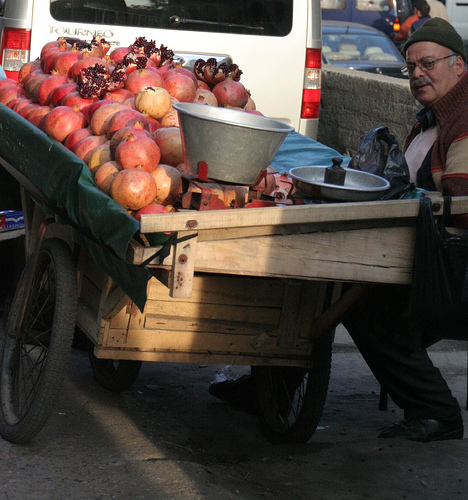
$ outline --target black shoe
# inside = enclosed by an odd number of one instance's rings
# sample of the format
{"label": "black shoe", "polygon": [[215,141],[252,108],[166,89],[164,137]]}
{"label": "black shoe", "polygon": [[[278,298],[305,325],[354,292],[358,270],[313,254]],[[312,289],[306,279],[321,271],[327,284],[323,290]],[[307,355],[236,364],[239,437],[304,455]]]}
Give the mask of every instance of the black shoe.
{"label": "black shoe", "polygon": [[419,419],[413,418],[405,419],[383,430],[378,436],[382,438],[397,438],[423,442],[427,442],[454,439],[463,439],[463,422],[460,412],[457,416],[450,419],[436,420],[438,419]]}
{"label": "black shoe", "polygon": [[252,413],[257,413],[257,400],[253,382],[253,381],[249,373],[233,380],[228,380],[221,382],[215,382],[210,385],[208,390],[210,394],[224,401],[228,402],[234,406]]}

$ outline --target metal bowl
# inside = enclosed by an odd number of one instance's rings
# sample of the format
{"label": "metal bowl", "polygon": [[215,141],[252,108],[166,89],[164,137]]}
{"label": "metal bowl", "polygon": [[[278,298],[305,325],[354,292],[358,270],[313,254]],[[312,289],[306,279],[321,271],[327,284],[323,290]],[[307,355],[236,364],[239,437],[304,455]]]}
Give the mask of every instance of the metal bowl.
{"label": "metal bowl", "polygon": [[305,195],[317,199],[321,199],[333,201],[369,201],[378,199],[388,190],[390,186],[389,182],[385,179],[376,175],[352,169],[346,169],[345,185],[339,185],[324,183],[325,169],[328,167],[322,166],[304,166],[300,167],[292,168],[289,173],[295,187]]}
{"label": "metal bowl", "polygon": [[249,185],[254,183],[260,173],[268,167],[287,134],[293,131],[293,127],[277,120],[241,111],[192,103],[177,103],[172,105],[178,112],[184,152],[184,160],[187,166],[194,172],[198,173],[198,162],[203,161],[208,164],[208,177],[215,180],[232,183]]}

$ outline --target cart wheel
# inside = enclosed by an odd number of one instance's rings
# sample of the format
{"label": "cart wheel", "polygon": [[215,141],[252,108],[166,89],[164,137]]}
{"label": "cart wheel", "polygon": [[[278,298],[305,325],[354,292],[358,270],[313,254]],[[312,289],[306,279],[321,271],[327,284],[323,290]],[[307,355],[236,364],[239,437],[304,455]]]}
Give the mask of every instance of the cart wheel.
{"label": "cart wheel", "polygon": [[252,366],[252,375],[258,400],[258,410],[260,423],[263,434],[273,444],[290,443],[306,443],[314,433],[321,417],[327,394],[331,366],[332,334],[328,334],[314,343],[313,358],[313,367],[309,369],[293,367],[280,367]]}
{"label": "cart wheel", "polygon": [[100,385],[106,389],[115,392],[123,392],[131,387],[139,374],[142,363],[141,361],[122,360],[102,359],[97,358],[94,354],[94,344],[88,339],[88,353],[91,366],[94,376]]}
{"label": "cart wheel", "polygon": [[[44,425],[54,405],[67,370],[76,317],[77,297],[76,271],[70,249],[62,240],[54,238],[43,241],[35,268],[31,271],[31,265],[26,266],[15,294],[9,316],[7,326],[1,337],[0,366],[1,370],[0,377],[0,433],[3,438],[14,443],[27,443],[37,435]],[[29,272],[33,273],[31,285],[28,291]],[[20,317],[24,307],[24,317]]]}

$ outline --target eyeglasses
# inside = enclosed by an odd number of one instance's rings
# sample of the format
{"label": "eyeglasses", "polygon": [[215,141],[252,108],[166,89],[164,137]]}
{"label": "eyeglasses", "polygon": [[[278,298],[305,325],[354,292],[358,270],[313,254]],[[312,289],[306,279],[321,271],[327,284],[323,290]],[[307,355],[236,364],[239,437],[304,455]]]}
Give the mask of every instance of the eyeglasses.
{"label": "eyeglasses", "polygon": [[413,63],[407,62],[407,64],[401,68],[401,73],[405,76],[412,76],[417,66],[418,67],[425,72],[431,71],[436,63],[443,60],[458,55],[454,53],[447,56],[440,58],[432,60],[424,60]]}

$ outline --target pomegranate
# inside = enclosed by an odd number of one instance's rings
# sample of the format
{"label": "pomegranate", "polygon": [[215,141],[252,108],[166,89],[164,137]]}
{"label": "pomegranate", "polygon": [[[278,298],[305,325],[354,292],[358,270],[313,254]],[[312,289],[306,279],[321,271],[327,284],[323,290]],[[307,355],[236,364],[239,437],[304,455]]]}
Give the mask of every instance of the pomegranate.
{"label": "pomegranate", "polygon": [[22,85],[23,85],[24,90],[27,97],[31,97],[31,90],[37,81],[41,81],[47,78],[47,74],[46,76],[41,70],[36,70],[26,77]]}
{"label": "pomegranate", "polygon": [[181,74],[187,76],[192,79],[196,86],[198,86],[198,80],[194,72],[188,69],[184,68],[180,66],[178,66],[169,69],[163,73],[164,80],[172,76],[177,74]]}
{"label": "pomegranate", "polygon": [[69,51],[67,51],[57,55],[58,56],[54,58],[53,63],[52,71],[55,71],[58,75],[71,76],[71,67],[76,63],[82,59],[83,53],[79,50],[73,48]]}
{"label": "pomegranate", "polygon": [[224,81],[215,85],[212,91],[218,101],[218,106],[223,107],[227,104],[231,106],[243,108],[247,103],[249,95],[243,84],[227,77]]}
{"label": "pomegranate", "polygon": [[108,161],[104,163],[96,170],[94,179],[97,187],[110,196],[110,186],[115,176],[120,170],[116,162],[112,161]]}
{"label": "pomegranate", "polygon": [[139,210],[152,202],[155,198],[157,189],[155,180],[150,173],[137,169],[127,169],[118,172],[113,179],[110,187],[111,197],[126,210]]}
{"label": "pomegranate", "polygon": [[71,49],[71,45],[66,41],[65,37],[59,37],[57,40],[53,41],[47,43],[42,47],[40,55],[40,59],[43,59],[45,52],[52,48],[57,48],[61,47],[63,51],[64,50],[68,50]]}
{"label": "pomegranate", "polygon": [[86,117],[80,112],[78,108],[71,108],[67,106],[59,106],[52,109],[45,119],[44,124],[44,131],[51,137],[59,142],[64,141],[68,135],[70,133],[75,130],[86,127]]}
{"label": "pomegranate", "polygon": [[156,182],[157,190],[155,198],[155,202],[162,204],[173,204],[180,190],[182,178],[181,173],[175,168],[171,166],[163,164],[159,164],[155,170],[151,174]]}
{"label": "pomegranate", "polygon": [[205,82],[201,80],[197,80],[197,88],[201,89],[210,90],[211,90],[210,86]]}
{"label": "pomegranate", "polygon": [[108,66],[104,59],[99,58],[95,57],[88,57],[80,60],[75,63],[70,69],[69,75],[75,82],[81,69],[89,68],[94,65],[102,65],[108,72]]}
{"label": "pomegranate", "polygon": [[209,90],[198,88],[196,92],[196,96],[194,100],[195,103],[209,105],[217,107],[218,106],[218,102],[216,96]]}
{"label": "pomegranate", "polygon": [[128,109],[122,104],[109,101],[110,102],[108,105],[104,105],[98,108],[93,114],[90,123],[93,134],[98,135],[105,135],[107,131],[108,124],[112,115],[119,111]]}
{"label": "pomegranate", "polygon": [[131,98],[127,98],[121,103],[123,104],[130,109],[132,109],[136,110],[135,101],[135,97],[129,97]]}
{"label": "pomegranate", "polygon": [[256,110],[256,105],[252,98],[249,96],[248,100],[244,108],[247,111]]}
{"label": "pomegranate", "polygon": [[95,173],[99,167],[103,164],[112,160],[109,147],[109,143],[107,142],[89,151],[84,157],[83,160],[88,166],[93,173]]}
{"label": "pomegranate", "polygon": [[168,112],[171,107],[171,97],[167,90],[160,87],[145,87],[139,91],[135,98],[136,109],[143,113],[146,113],[152,117],[157,119],[163,117]]}
{"label": "pomegranate", "polygon": [[121,88],[122,89],[118,89],[111,91],[105,93],[102,98],[104,100],[111,100],[117,102],[122,103],[126,100],[134,97],[133,93],[128,90]]}
{"label": "pomegranate", "polygon": [[160,162],[175,167],[184,161],[182,141],[180,129],[176,127],[171,127],[169,128],[163,128],[153,134],[153,138],[160,149],[161,155]]}
{"label": "pomegranate", "polygon": [[109,139],[119,130],[126,126],[131,126],[137,123],[142,124],[145,129],[149,130],[149,125],[145,117],[138,111],[129,109],[125,107],[124,109],[117,112],[110,117],[106,133]]}
{"label": "pomegranate", "polygon": [[82,112],[86,115],[88,109],[92,103],[98,100],[97,98],[89,99],[84,98],[79,95],[78,91],[71,91],[64,96],[61,101],[59,105],[73,107],[77,106],[80,110]]}
{"label": "pomegranate", "polygon": [[94,102],[90,105],[90,106],[86,111],[86,116],[88,120],[89,124],[95,111],[101,107],[107,105],[114,103],[114,101],[110,100],[99,100]]}
{"label": "pomegranate", "polygon": [[182,102],[191,102],[195,99],[197,87],[193,80],[189,77],[183,74],[178,73],[168,77],[164,81],[164,87],[169,93],[173,97],[177,99]]}
{"label": "pomegranate", "polygon": [[163,87],[164,81],[163,77],[156,71],[152,71],[145,69],[139,69],[129,74],[125,83],[125,88],[131,92],[136,95],[142,88],[147,87]]}
{"label": "pomegranate", "polygon": [[24,91],[22,87],[17,85],[10,85],[12,86],[7,86],[0,90],[0,103],[6,105],[11,101],[19,97],[25,97]]}
{"label": "pomegranate", "polygon": [[163,128],[174,127],[179,127],[179,118],[178,114],[176,110],[171,108],[167,114],[163,116],[160,120],[161,125]]}
{"label": "pomegranate", "polygon": [[157,120],[154,118],[143,112],[142,113],[142,114],[147,121],[149,126],[149,131],[152,133],[156,130],[162,127],[161,123]]}
{"label": "pomegranate", "polygon": [[72,146],[71,151],[81,159],[84,161],[85,158],[88,153],[97,147],[106,143],[108,139],[104,136],[98,136],[93,135],[86,137],[77,142]]}
{"label": "pomegranate", "polygon": [[128,137],[120,142],[115,151],[115,160],[119,166],[124,169],[139,169],[151,172],[157,168],[161,155],[159,148],[151,137],[129,134]]}
{"label": "pomegranate", "polygon": [[18,81],[19,83],[23,83],[27,76],[34,71],[41,69],[40,60],[33,60],[35,61],[30,61],[22,65],[19,72],[18,77]]}
{"label": "pomegranate", "polygon": [[7,104],[7,106],[8,108],[13,109],[18,103],[24,99],[27,99],[24,97],[18,97],[13,99]]}
{"label": "pomegranate", "polygon": [[5,79],[0,79],[0,90],[8,86],[18,86],[18,82],[17,82],[14,80],[7,78],[3,78]]}
{"label": "pomegranate", "polygon": [[110,60],[115,64],[121,61],[125,56],[131,52],[131,49],[128,47],[116,47],[109,55]]}
{"label": "pomegranate", "polygon": [[92,135],[92,130],[88,127],[86,128],[82,128],[75,130],[69,134],[64,142],[64,146],[68,149],[71,150],[75,144],[76,144],[83,139]]}
{"label": "pomegranate", "polygon": [[39,123],[41,122],[42,118],[46,116],[50,113],[51,109],[49,106],[39,106],[39,107],[29,113],[28,113],[27,117],[26,117],[28,121],[37,127],[39,127]]}
{"label": "pomegranate", "polygon": [[70,82],[72,83],[67,83],[60,85],[53,90],[50,105],[54,107],[61,105],[62,100],[69,92],[77,91],[77,87],[76,83]]}
{"label": "pomegranate", "polygon": [[[177,210],[171,205],[164,205],[154,202],[153,202],[137,211],[133,216],[139,223],[141,219],[141,215],[151,214],[168,213],[174,212]],[[165,233],[168,234],[170,233]]]}
{"label": "pomegranate", "polygon": [[24,98],[17,98],[10,102],[9,104],[13,103],[12,102],[17,100],[18,102],[13,105],[12,108],[15,112],[19,113],[25,106],[32,104],[32,102],[30,99]]}
{"label": "pomegranate", "polygon": [[42,81],[39,86],[38,91],[38,100],[41,105],[48,105],[52,102],[53,93],[57,87],[64,84],[69,83],[68,77],[57,75],[51,75]]}
{"label": "pomegranate", "polygon": [[142,135],[146,135],[147,137],[151,137],[151,135],[145,127],[144,122],[137,122],[131,126],[127,126],[122,128],[115,133],[110,140],[110,147],[111,155],[115,158],[115,152],[117,148],[121,141],[127,139],[131,133],[135,136]]}
{"label": "pomegranate", "polygon": [[38,91],[40,86],[42,82],[48,78],[49,78],[49,75],[43,74],[42,75],[38,75],[38,76],[31,80],[30,84],[28,85],[29,89],[29,96],[26,90],[26,85],[25,88],[25,92],[27,96],[31,98],[34,102],[38,103],[39,102],[38,97]]}
{"label": "pomegranate", "polygon": [[20,111],[18,111],[18,114],[24,118],[28,117],[27,116],[31,111],[40,107],[41,106],[35,103],[32,103],[22,107]]}

